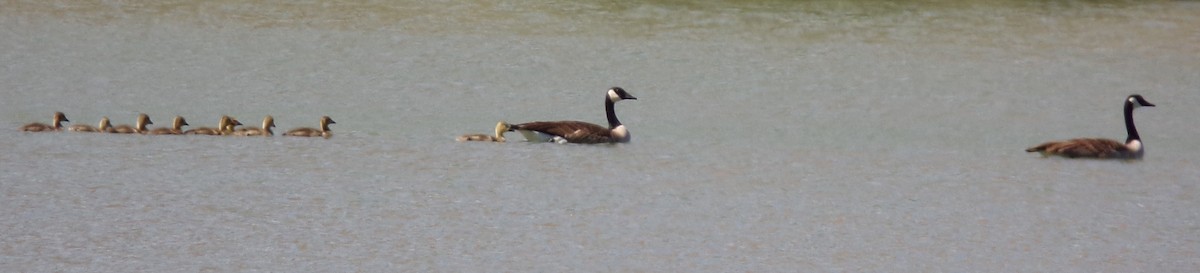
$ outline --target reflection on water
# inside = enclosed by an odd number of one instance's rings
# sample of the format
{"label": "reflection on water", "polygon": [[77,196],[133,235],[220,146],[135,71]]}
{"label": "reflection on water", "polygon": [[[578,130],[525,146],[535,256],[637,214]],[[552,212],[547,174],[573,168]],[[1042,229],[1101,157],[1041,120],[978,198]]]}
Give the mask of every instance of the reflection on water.
{"label": "reflection on water", "polygon": [[[1197,228],[1194,151],[1200,87],[1200,4],[1177,1],[654,1],[471,2],[305,1],[283,3],[260,1],[8,1],[0,14],[0,124],[10,129],[63,110],[72,121],[90,124],[104,115],[121,125],[143,112],[162,123],[177,114],[208,127],[226,113],[248,122],[272,114],[279,130],[313,125],[324,114],[337,120],[332,139],[122,136],[105,134],[29,134],[0,129],[0,261],[14,271],[395,271],[724,271],[879,271],[884,268],[900,271],[1184,271],[1196,268]],[[632,144],[591,146],[511,143],[457,143],[455,135],[489,132],[497,121],[576,120],[604,123],[603,91],[619,85],[639,98],[615,109],[634,136]],[[1121,99],[1138,92],[1159,106],[1137,113],[1139,129],[1148,149],[1145,160],[1132,162],[1044,159],[1021,150],[1042,141],[1075,137],[1122,138]]]}

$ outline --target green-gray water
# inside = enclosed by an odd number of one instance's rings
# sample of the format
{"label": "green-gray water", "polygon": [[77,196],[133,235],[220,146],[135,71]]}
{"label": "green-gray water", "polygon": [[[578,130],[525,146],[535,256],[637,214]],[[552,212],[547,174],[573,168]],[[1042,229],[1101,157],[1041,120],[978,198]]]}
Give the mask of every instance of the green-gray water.
{"label": "green-gray water", "polygon": [[[1176,272],[1200,269],[1200,213],[1197,194],[1200,93],[1200,3],[1185,1],[727,1],[700,3],[681,1],[490,1],[334,2],[198,1],[158,2],[8,1],[0,13],[0,126],[0,195],[0,265],[14,272],[81,271],[411,271],[821,272],[826,271]],[[333,139],[186,137],[23,133],[15,129],[28,122],[47,122],[54,111],[64,111],[73,123],[94,124],[103,116],[127,125],[142,111],[162,127],[181,114],[194,126],[213,126],[221,115],[233,115],[248,125],[273,114],[279,131],[315,124],[322,114],[335,118]],[[490,132],[496,121],[581,120],[602,123],[604,90],[620,85],[640,99],[617,103],[616,112],[633,134],[633,143],[599,146],[510,143],[456,143],[457,134]],[[1136,118],[1147,150],[1145,160],[1133,162],[1041,158],[1022,149],[1044,141],[1081,137],[1126,138],[1121,115],[1122,98],[1138,92],[1159,107],[1137,109]]]}

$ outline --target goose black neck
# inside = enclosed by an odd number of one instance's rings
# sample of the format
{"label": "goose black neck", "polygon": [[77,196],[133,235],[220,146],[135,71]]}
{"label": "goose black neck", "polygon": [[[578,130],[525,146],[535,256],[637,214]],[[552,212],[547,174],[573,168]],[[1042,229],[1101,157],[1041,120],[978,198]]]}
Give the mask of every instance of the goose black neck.
{"label": "goose black neck", "polygon": [[1134,106],[1132,102],[1126,101],[1124,108],[1124,116],[1128,137],[1125,143],[1135,140],[1139,140],[1140,142],[1140,137],[1135,127],[1133,117],[1133,112]]}
{"label": "goose black neck", "polygon": [[608,98],[605,99],[605,104],[607,119],[611,129],[621,125],[620,121],[618,119],[615,114],[614,107],[615,102]]}

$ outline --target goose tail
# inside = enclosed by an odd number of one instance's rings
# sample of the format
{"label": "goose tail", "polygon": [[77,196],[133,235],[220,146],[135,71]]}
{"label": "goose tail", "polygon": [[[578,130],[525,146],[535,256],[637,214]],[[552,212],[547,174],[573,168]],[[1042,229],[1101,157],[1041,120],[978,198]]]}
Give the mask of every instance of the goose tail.
{"label": "goose tail", "polygon": [[1053,143],[1047,143],[1032,147],[1025,149],[1026,152],[1045,152],[1049,145]]}

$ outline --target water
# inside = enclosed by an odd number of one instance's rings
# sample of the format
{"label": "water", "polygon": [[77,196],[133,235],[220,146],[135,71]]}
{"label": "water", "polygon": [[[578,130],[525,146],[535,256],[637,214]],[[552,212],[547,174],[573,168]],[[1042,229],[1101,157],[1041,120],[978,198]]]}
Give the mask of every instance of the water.
{"label": "water", "polygon": [[[225,113],[252,125],[272,114],[281,130],[315,124],[322,114],[335,118],[333,139],[174,137],[27,133],[0,129],[0,209],[0,264],[15,271],[1057,271],[1161,272],[1190,271],[1198,267],[1197,154],[1196,104],[1200,102],[1200,6],[1193,2],[873,1],[567,2],[262,3],[253,1],[160,2],[149,3],[8,2],[0,12],[0,125],[13,129],[63,110],[74,123],[94,124],[102,115],[124,125],[144,111],[161,127],[180,114],[194,126],[211,126]],[[603,91],[619,85],[640,99],[617,103],[618,116],[632,130],[633,143],[597,146],[514,143],[455,143],[457,134],[489,132],[496,121],[579,120],[603,123]],[[1046,159],[1021,151],[1042,141],[1080,137],[1124,138],[1120,99],[1138,92],[1159,107],[1138,109],[1135,115],[1148,151],[1138,162]]]}

